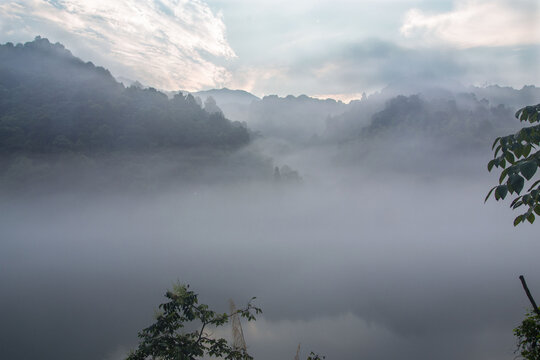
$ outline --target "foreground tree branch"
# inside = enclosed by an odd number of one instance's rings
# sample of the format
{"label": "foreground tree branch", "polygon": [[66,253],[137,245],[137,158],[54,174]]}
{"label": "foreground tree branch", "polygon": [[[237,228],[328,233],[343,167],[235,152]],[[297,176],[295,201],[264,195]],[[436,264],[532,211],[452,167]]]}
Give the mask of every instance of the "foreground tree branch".
{"label": "foreground tree branch", "polygon": [[526,360],[540,360],[540,312],[536,303],[530,292],[524,277],[522,274],[519,278],[526,294],[533,308],[533,312],[528,313],[520,325],[514,329],[514,334],[517,338],[517,351]]}
{"label": "foreground tree branch", "polygon": [[[525,208],[525,212],[517,216],[514,220],[514,226],[527,221],[532,224],[535,220],[536,216],[540,216],[540,179],[534,178],[540,165],[540,124],[540,104],[532,106],[527,106],[517,111],[515,115],[521,122],[533,124],[532,126],[524,127],[515,134],[499,137],[493,143],[494,158],[488,164],[488,171],[497,168],[501,169],[499,183],[490,190],[485,199],[487,201],[492,194],[497,201],[504,199],[510,193],[516,196],[510,204],[512,209]],[[525,186],[528,181],[534,182],[529,186]]]}
{"label": "foreground tree branch", "polygon": [[530,292],[524,277],[523,275],[520,275],[519,278],[522,284],[524,290],[528,298],[532,305],[533,309],[536,314],[540,316],[540,311],[535,301]]}
{"label": "foreground tree branch", "polygon": [[[189,289],[189,285],[176,284],[172,291],[168,291],[165,295],[169,301],[158,306],[161,312],[157,315],[155,323],[139,332],[140,342],[138,348],[129,355],[127,360],[161,359],[166,360],[189,360],[213,357],[228,360],[249,360],[254,359],[244,350],[236,349],[229,345],[225,339],[208,337],[204,332],[207,326],[218,327],[227,324],[232,314],[219,314],[209,309],[208,305],[198,303],[198,295]],[[249,320],[255,320],[255,314],[261,314],[262,310],[252,305],[250,300],[246,308],[238,310],[237,314]],[[199,323],[200,330],[191,332],[182,331],[188,323]]]}

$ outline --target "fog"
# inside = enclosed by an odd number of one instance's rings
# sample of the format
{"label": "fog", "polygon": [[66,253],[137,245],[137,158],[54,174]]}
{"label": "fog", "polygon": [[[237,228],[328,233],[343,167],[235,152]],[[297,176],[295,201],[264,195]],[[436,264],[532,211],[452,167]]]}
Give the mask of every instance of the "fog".
{"label": "fog", "polygon": [[512,332],[528,306],[517,277],[525,273],[532,289],[540,288],[538,253],[540,247],[534,226],[512,227],[512,210],[493,201],[483,204],[483,197],[495,179],[486,172],[484,154],[458,161],[452,175],[421,169],[416,173],[379,168],[376,163],[349,165],[332,161],[338,150],[330,148],[305,151],[282,160],[306,165],[301,183],[288,184],[251,181],[224,184],[186,185],[148,192],[87,193],[59,192],[30,197],[6,196],[2,202],[0,271],[3,353],[6,358],[28,359],[35,358],[119,359],[137,345],[136,332],[151,323],[153,312],[175,280],[190,284],[203,301],[225,312],[229,297],[241,305],[254,295],[265,313],[255,322],[243,326],[250,353],[258,359],[292,358],[300,342],[304,356],[313,350],[333,359],[437,358],[442,359],[510,358],[515,347]]}
{"label": "fog", "polygon": [[[105,70],[76,58],[61,45],[38,37],[32,43],[0,46],[1,68],[0,85],[4,97],[0,103],[0,316],[0,352],[5,359],[123,359],[137,344],[137,332],[150,324],[166,290],[177,281],[191,285],[203,302],[224,313],[231,297],[240,307],[255,295],[263,313],[256,322],[243,324],[249,353],[261,360],[292,358],[300,342],[304,359],[312,350],[332,359],[507,359],[514,356],[515,340],[511,330],[519,324],[529,306],[517,277],[524,273],[533,292],[540,290],[540,246],[535,225],[511,226],[515,213],[505,204],[482,200],[498,178],[486,170],[492,139],[518,129],[513,111],[540,96],[540,89],[530,85],[519,90],[499,87],[406,89],[395,85],[350,103],[299,96],[257,98],[245,92],[215,90],[229,105],[206,99],[204,105],[191,95],[177,94],[171,99],[154,89],[122,86]],[[229,327],[214,330],[216,336],[229,337]],[[48,71],[39,70],[45,56]],[[85,87],[96,75],[101,80]]]}

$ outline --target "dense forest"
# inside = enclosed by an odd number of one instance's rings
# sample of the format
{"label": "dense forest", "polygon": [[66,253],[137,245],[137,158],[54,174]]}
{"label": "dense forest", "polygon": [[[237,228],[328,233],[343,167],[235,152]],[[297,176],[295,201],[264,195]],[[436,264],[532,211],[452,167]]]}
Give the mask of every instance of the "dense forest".
{"label": "dense forest", "polygon": [[39,191],[85,185],[93,188],[126,187],[143,188],[161,186],[167,183],[205,178],[209,181],[217,177],[211,169],[218,171],[222,180],[229,178],[271,177],[273,168],[268,159],[248,151],[238,151],[250,143],[250,135],[246,125],[226,119],[221,111],[207,112],[200,100],[189,94],[178,93],[170,97],[152,88],[143,88],[137,85],[126,87],[120,83],[105,69],[75,57],[59,43],[53,44],[44,38],[36,37],[35,41],[14,45],[10,43],[0,46],[0,183],[6,192],[16,189]]}
{"label": "dense forest", "polygon": [[0,153],[25,152],[55,152],[68,151],[91,153],[115,150],[149,150],[161,148],[187,148],[192,147],[237,148],[248,143],[249,137],[247,129],[239,123],[229,121],[219,112],[210,114],[202,109],[192,95],[177,94],[171,99],[152,88],[143,89],[133,86],[126,88],[115,80],[107,70],[85,62],[74,56],[60,44],[52,44],[46,39],[37,37],[34,41],[14,46],[10,43],[0,46]]}

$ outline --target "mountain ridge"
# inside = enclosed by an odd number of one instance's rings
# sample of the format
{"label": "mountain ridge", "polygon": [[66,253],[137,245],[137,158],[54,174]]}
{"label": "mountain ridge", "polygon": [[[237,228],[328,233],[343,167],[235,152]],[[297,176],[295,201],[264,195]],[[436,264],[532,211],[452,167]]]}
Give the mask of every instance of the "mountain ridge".
{"label": "mountain ridge", "polygon": [[244,125],[228,120],[220,113],[210,114],[203,110],[192,95],[178,95],[170,99],[164,94],[152,88],[125,87],[114,78],[108,70],[77,58],[59,43],[53,44],[46,38],[36,37],[34,41],[15,45],[8,43],[0,47],[0,152],[39,152],[64,151],[89,152],[125,149],[136,150],[166,148],[180,148],[204,146],[223,148],[235,148],[249,143],[249,134]]}

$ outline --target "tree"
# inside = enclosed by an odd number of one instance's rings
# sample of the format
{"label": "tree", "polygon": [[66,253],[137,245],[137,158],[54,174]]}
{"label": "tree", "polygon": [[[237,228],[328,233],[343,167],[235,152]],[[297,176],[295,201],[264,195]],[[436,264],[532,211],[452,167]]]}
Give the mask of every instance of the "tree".
{"label": "tree", "polygon": [[517,338],[517,348],[516,352],[519,351],[521,356],[525,359],[530,360],[540,360],[540,311],[530,291],[523,275],[518,278],[520,278],[523,288],[532,306],[532,311],[527,314],[521,325],[514,329],[514,334]]}
{"label": "tree", "polygon": [[307,360],[324,360],[326,357],[313,352],[310,352],[310,354],[307,358]]}
{"label": "tree", "polygon": [[514,334],[517,338],[518,346],[518,350],[523,358],[529,360],[536,360],[540,359],[540,315],[535,312],[529,312],[526,316],[521,325],[514,329]]}
{"label": "tree", "polygon": [[[505,198],[508,193],[517,195],[509,205],[514,209],[524,206],[527,210],[514,219],[514,227],[526,220],[532,224],[535,220],[535,214],[540,216],[540,180],[534,181],[525,193],[521,194],[527,181],[532,181],[540,165],[540,150],[536,150],[540,144],[540,123],[528,127],[524,127],[516,133],[496,138],[493,144],[494,157],[488,164],[488,171],[491,171],[494,167],[502,169],[499,179],[499,185],[494,186],[487,195],[486,202],[492,194],[497,201]],[[540,104],[525,107],[517,111],[515,115],[521,122],[527,122],[533,124],[540,122]]]}
{"label": "tree", "polygon": [[[488,172],[495,167],[502,169],[499,179],[499,185],[494,186],[487,195],[485,200],[487,201],[492,193],[497,201],[505,198],[508,193],[517,195],[511,203],[512,210],[522,206],[528,208],[526,212],[519,215],[514,219],[514,227],[526,220],[532,224],[535,220],[535,213],[540,216],[540,180],[534,181],[525,194],[521,195],[526,181],[532,181],[540,165],[540,150],[536,150],[540,143],[540,124],[523,128],[514,134],[496,138],[493,144],[494,158],[488,164]],[[533,308],[518,327],[513,330],[517,340],[517,351],[526,360],[540,360],[540,311],[530,293],[523,276],[519,277]],[[517,111],[515,115],[521,122],[528,122],[532,124],[540,122],[540,104],[528,106]]]}
{"label": "tree", "polygon": [[[219,314],[209,309],[208,305],[198,303],[198,295],[189,289],[189,285],[176,283],[171,291],[167,291],[165,297],[170,300],[160,305],[155,323],[139,332],[138,336],[141,340],[136,350],[131,352],[126,360],[194,360],[198,358],[214,357],[226,360],[254,360],[244,349],[228,345],[226,339],[221,338],[215,339],[207,332],[209,328],[222,326],[226,324],[236,316],[244,317],[249,321],[256,320],[255,315],[262,313],[261,309],[251,304],[255,297],[250,300],[245,308],[233,311],[229,314],[225,313]],[[306,360],[324,360],[326,357],[311,351]],[[197,330],[189,332],[183,331],[186,327],[192,328],[197,326]]]}
{"label": "tree", "polygon": [[204,104],[204,110],[210,114],[217,113],[222,113],[222,111],[218,106],[215,100],[212,96],[208,96],[205,101]]}
{"label": "tree", "polygon": [[[191,360],[206,357],[216,357],[228,360],[250,360],[254,359],[243,349],[236,349],[228,345],[226,340],[222,338],[215,339],[207,332],[210,327],[224,326],[235,313],[250,321],[255,319],[255,315],[263,311],[259,308],[254,306],[249,302],[246,308],[238,310],[233,314],[219,314],[209,309],[208,305],[198,303],[198,295],[189,289],[189,285],[175,284],[172,291],[167,291],[165,295],[168,301],[158,306],[161,311],[157,314],[155,323],[139,332],[140,343],[137,349],[128,356],[127,360],[159,359],[166,360]],[[188,324],[194,325],[199,329],[189,332],[183,331]]]}

